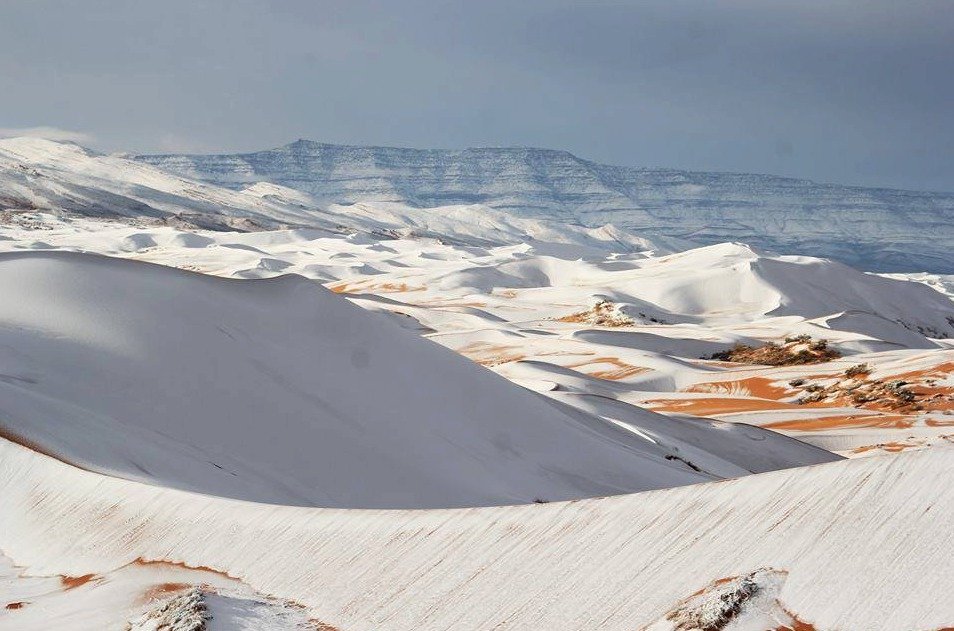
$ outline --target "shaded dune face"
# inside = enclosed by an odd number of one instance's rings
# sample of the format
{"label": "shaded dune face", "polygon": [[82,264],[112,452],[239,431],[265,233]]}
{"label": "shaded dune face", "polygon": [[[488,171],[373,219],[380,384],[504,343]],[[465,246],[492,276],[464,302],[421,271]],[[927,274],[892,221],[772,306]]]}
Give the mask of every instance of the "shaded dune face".
{"label": "shaded dune face", "polygon": [[611,494],[680,485],[712,479],[664,457],[652,444],[590,416],[570,413],[455,354],[352,305],[313,282],[291,276],[255,281],[226,280],[147,264],[71,253],[31,253],[0,256],[0,290],[7,298],[0,307],[0,343],[3,349],[2,424],[12,434],[66,461],[88,469],[177,488],[274,503],[345,507],[431,507],[518,503]]}

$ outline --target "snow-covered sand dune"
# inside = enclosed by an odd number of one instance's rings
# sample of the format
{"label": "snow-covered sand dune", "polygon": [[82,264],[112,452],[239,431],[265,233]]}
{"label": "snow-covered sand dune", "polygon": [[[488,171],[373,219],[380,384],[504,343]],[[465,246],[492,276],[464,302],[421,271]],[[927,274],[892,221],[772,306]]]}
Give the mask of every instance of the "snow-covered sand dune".
{"label": "snow-covered sand dune", "polygon": [[[778,256],[737,244],[703,247],[666,256],[640,252],[605,254],[559,227],[539,226],[538,239],[496,247],[484,242],[484,227],[470,211],[446,216],[446,224],[431,224],[429,230],[458,228],[450,238],[373,234],[374,228],[348,235],[301,229],[246,233],[198,231],[22,213],[0,229],[0,250],[23,251],[59,249],[89,251],[148,261],[231,278],[266,278],[292,272],[324,282],[362,307],[389,315],[397,324],[451,348],[526,387],[592,413],[599,406],[609,423],[642,415],[641,409],[621,410],[614,400],[674,413],[765,425],[838,451],[868,453],[871,446],[905,448],[948,437],[954,391],[943,381],[949,370],[954,301],[922,284],[865,274],[822,258]],[[806,388],[826,387],[850,366],[863,363],[886,368],[876,373],[882,381],[910,380],[931,403],[925,410],[868,409],[874,404],[856,405],[847,395],[810,406],[798,405],[807,392],[788,383],[803,380]],[[785,367],[731,366],[699,359],[741,343],[755,345],[799,335],[827,340],[846,357],[821,366]],[[500,240],[515,239],[531,226],[506,224],[516,232],[500,231]],[[387,205],[379,220],[389,225],[404,211]],[[793,423],[813,414],[833,420],[812,426]],[[371,218],[377,206],[363,205],[361,212]],[[612,398],[610,404],[572,393]],[[562,240],[559,251],[550,250],[555,240]],[[618,242],[639,244],[636,236]]]}
{"label": "snow-covered sand dune", "polygon": [[[950,448],[868,458],[640,494],[542,505],[427,511],[356,511],[267,506],[162,489],[79,470],[6,441],[0,441],[0,489],[6,509],[0,513],[0,550],[33,575],[89,576],[74,597],[91,602],[119,577],[114,572],[149,561],[165,561],[227,573],[262,593],[304,604],[313,618],[342,631],[428,629],[605,629],[678,628],[666,617],[689,600],[690,609],[716,610],[739,598],[737,616],[711,628],[739,631],[782,629],[921,631],[948,628],[954,618],[954,532],[948,527],[954,506],[954,461]],[[114,596],[115,628],[147,607],[145,600],[124,601]],[[94,628],[76,610],[64,624],[73,629]],[[18,611],[0,611],[0,625],[16,625]],[[728,601],[720,599],[726,585],[734,592]]]}
{"label": "snow-covered sand dune", "polygon": [[[102,472],[173,487],[271,503],[321,506],[422,508],[516,503],[574,498],[668,487],[750,472],[833,460],[828,453],[754,427],[720,447],[723,430],[701,427],[689,435],[677,422],[643,411],[643,417],[655,421],[658,442],[531,393],[304,278],[292,276],[252,281],[227,280],[150,264],[74,253],[37,252],[0,254],[0,427],[72,463]],[[764,455],[749,466],[733,442],[759,444]],[[664,427],[668,422],[682,439],[666,441]],[[694,457],[692,466],[679,458],[681,446]]]}

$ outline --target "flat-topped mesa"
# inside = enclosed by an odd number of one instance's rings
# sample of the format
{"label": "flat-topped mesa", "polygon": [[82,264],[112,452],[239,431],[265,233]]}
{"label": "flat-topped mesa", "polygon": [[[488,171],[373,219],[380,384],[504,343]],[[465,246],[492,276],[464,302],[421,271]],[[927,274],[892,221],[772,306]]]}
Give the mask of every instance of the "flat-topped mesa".
{"label": "flat-topped mesa", "polygon": [[310,193],[321,205],[376,201],[399,202],[423,208],[476,203],[522,215],[578,220],[594,227],[608,222],[643,233],[689,239],[705,244],[735,239],[773,250],[829,257],[872,271],[929,271],[954,274],[954,263],[948,253],[954,245],[954,193],[934,193],[834,185],[768,175],[680,171],[672,169],[611,166],[582,159],[566,151],[520,147],[447,150],[338,145],[300,140],[281,147],[252,153],[209,155],[137,155],[135,159],[182,175],[233,188],[264,180]]}

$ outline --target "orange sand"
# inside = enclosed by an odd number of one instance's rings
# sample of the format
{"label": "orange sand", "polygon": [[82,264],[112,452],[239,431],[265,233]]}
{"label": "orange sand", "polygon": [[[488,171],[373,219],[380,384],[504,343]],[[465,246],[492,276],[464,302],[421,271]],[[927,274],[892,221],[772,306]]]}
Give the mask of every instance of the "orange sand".
{"label": "orange sand", "polygon": [[575,369],[582,367],[603,364],[609,364],[616,368],[587,371],[584,373],[594,377],[612,381],[623,379],[639,373],[649,372],[648,368],[640,367],[629,364],[616,357],[594,357],[583,362],[567,365],[564,367]]}
{"label": "orange sand", "polygon": [[775,422],[764,425],[764,427],[775,430],[806,431],[813,431],[848,428],[878,427],[885,428],[903,429],[910,428],[914,423],[914,418],[906,415],[895,414],[893,415],[835,416],[819,417],[807,419],[797,419]]}
{"label": "orange sand", "polygon": [[427,288],[423,286],[410,286],[405,283],[384,283],[376,284],[372,282],[349,283],[345,282],[327,286],[330,290],[336,293],[399,293],[423,291]]}
{"label": "orange sand", "polygon": [[86,574],[78,577],[64,576],[59,577],[65,590],[70,590],[81,586],[100,578],[94,574]]}
{"label": "orange sand", "polygon": [[684,392],[703,393],[747,393],[751,396],[763,399],[776,400],[789,396],[791,390],[774,385],[773,380],[765,377],[750,377],[736,380],[697,383],[685,389]]}
{"label": "orange sand", "polygon": [[483,342],[476,342],[457,349],[457,352],[467,357],[473,361],[484,366],[493,366],[521,360],[525,358],[524,354],[520,353],[518,347],[512,346],[491,344]]}

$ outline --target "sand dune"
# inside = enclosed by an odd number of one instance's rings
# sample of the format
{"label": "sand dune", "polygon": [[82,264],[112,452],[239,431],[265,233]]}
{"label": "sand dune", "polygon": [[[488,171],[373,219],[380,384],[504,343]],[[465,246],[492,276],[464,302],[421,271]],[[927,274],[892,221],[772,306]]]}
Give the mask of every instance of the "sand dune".
{"label": "sand dune", "polygon": [[[744,605],[733,629],[759,629],[784,610],[804,621],[803,629],[930,630],[948,626],[954,614],[946,597],[954,587],[951,532],[944,525],[954,504],[950,448],[868,458],[744,477],[736,480],[608,498],[541,505],[434,511],[349,511],[260,505],[174,491],[85,472],[0,440],[0,489],[10,510],[0,512],[0,549],[34,575],[93,573],[122,585],[122,570],[139,559],[171,561],[220,571],[263,593],[302,604],[313,619],[338,629],[641,629],[657,623],[709,585],[767,570],[773,580],[757,578],[757,590]],[[113,596],[117,621],[137,615],[148,606]],[[68,619],[71,628],[90,628],[79,614]],[[89,590],[76,595],[89,601],[101,593]],[[173,580],[202,583],[201,575]],[[1,623],[14,624],[14,613],[7,613]],[[791,620],[775,617],[778,629]]]}

